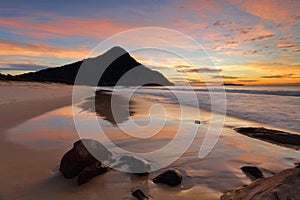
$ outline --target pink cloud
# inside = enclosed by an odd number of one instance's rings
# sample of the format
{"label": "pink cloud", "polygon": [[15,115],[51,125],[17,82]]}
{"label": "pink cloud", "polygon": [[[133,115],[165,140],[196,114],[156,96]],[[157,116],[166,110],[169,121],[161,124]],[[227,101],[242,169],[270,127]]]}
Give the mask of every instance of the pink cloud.
{"label": "pink cloud", "polygon": [[88,19],[72,18],[63,17],[55,21],[42,24],[38,24],[32,21],[19,19],[0,19],[0,26],[11,28],[13,33],[24,34],[40,38],[58,37],[75,36],[92,37],[99,38],[104,38],[108,37],[113,34],[135,27],[135,25],[130,24],[118,23],[103,19],[96,19],[92,18]]}
{"label": "pink cloud", "polygon": [[287,1],[283,0],[279,1],[269,0],[249,0],[241,1],[231,0],[227,0],[242,10],[260,18],[266,20],[274,22],[278,24],[285,24],[289,22],[290,23],[294,22],[294,18],[293,16],[297,15],[299,11],[300,1]]}

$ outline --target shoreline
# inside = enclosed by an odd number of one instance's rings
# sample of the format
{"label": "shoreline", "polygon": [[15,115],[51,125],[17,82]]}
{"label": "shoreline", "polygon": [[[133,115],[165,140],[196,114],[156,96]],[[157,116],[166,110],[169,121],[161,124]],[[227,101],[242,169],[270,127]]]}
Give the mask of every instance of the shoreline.
{"label": "shoreline", "polygon": [[[109,106],[104,110],[100,110],[99,120],[112,140],[120,147],[129,150],[134,151],[142,149],[149,150],[165,145],[174,135],[178,127],[178,123],[182,122],[186,127],[199,126],[199,134],[185,154],[168,167],[186,171],[183,186],[174,189],[154,184],[150,179],[162,171],[157,171],[150,174],[149,179],[141,179],[126,173],[114,170],[95,178],[85,185],[78,187],[71,181],[65,180],[56,169],[63,154],[72,147],[73,143],[80,138],[76,132],[72,118],[71,100],[72,88],[64,85],[39,84],[30,89],[25,84],[17,86],[25,94],[30,94],[27,100],[9,104],[11,109],[15,109],[19,104],[20,108],[15,111],[31,109],[28,114],[11,116],[15,123],[7,123],[1,131],[3,136],[0,140],[1,151],[0,158],[5,161],[5,165],[0,168],[2,172],[8,172],[3,175],[0,192],[0,199],[70,199],[83,198],[88,199],[97,198],[107,198],[113,195],[110,199],[130,198],[130,192],[132,188],[141,187],[149,191],[151,199],[163,199],[172,194],[175,199],[199,199],[199,194],[205,199],[219,199],[222,193],[237,186],[250,183],[249,179],[239,170],[240,166],[251,164],[258,166],[268,175],[268,171],[277,172],[285,168],[291,167],[294,160],[300,160],[300,156],[298,152],[244,136],[234,131],[233,128],[244,126],[257,126],[257,124],[243,120],[227,117],[223,130],[218,142],[211,153],[202,160],[197,157],[200,146],[203,140],[204,134],[208,127],[214,123],[210,121],[210,113],[202,111],[200,118],[197,117],[195,108],[189,107],[190,117],[180,119],[178,112],[178,106],[171,104],[163,104],[168,111],[168,126],[160,131],[158,135],[147,140],[138,140],[126,136],[119,137],[123,134],[110,120]],[[149,106],[156,104],[138,95],[133,104],[134,110],[131,117],[142,125],[148,123]],[[93,111],[84,110],[79,103],[76,112],[81,113],[87,119],[93,115]],[[128,116],[124,116],[123,126],[130,126]],[[154,109],[153,113],[160,122],[160,115]],[[201,125],[194,124],[194,120],[201,120]],[[55,149],[42,148],[47,144]],[[93,137],[92,133],[87,129],[88,137]],[[45,129],[38,129],[41,123]],[[56,143],[64,140],[66,144]],[[155,127],[149,127],[150,130],[155,130]],[[53,97],[52,92],[56,93]]]}
{"label": "shoreline", "polygon": [[[72,86],[63,85],[61,84],[35,83],[35,82],[26,84],[18,82],[11,82],[9,83],[0,81],[0,92],[1,96],[0,107],[1,112],[6,114],[0,116],[0,131],[3,131],[21,123],[27,120],[43,114],[52,110],[67,106],[72,104]],[[31,106],[34,105],[34,108]]]}

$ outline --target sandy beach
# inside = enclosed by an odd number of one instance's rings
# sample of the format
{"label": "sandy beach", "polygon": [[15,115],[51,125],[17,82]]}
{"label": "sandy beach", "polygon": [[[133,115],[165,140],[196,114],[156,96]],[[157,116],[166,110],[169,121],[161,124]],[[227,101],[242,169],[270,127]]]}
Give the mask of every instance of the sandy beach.
{"label": "sandy beach", "polygon": [[[125,116],[122,120],[117,122],[111,119],[109,107],[105,106],[98,110],[89,109],[89,99],[76,103],[75,113],[79,114],[88,121],[91,117],[97,115],[101,126],[108,138],[121,148],[135,152],[148,151],[165,146],[173,137],[180,123],[186,128],[200,125],[197,136],[188,150],[177,160],[168,167],[150,173],[149,177],[138,177],[128,173],[112,170],[105,174],[96,177],[82,186],[77,186],[74,180],[65,180],[58,170],[60,160],[64,153],[72,147],[73,143],[79,139],[74,123],[71,103],[72,95],[72,87],[67,85],[17,82],[1,82],[0,93],[0,130],[1,134],[0,143],[1,148],[0,158],[4,164],[1,165],[0,200],[11,199],[132,199],[131,192],[133,188],[140,188],[152,199],[200,199],[218,199],[222,193],[234,187],[252,182],[241,172],[240,167],[246,165],[256,165],[264,172],[265,176],[269,176],[284,169],[294,167],[294,163],[300,161],[300,155],[298,151],[265,142],[242,135],[234,131],[234,128],[246,126],[273,128],[265,125],[230,117],[226,117],[223,130],[217,144],[209,155],[202,159],[198,158],[199,149],[204,137],[204,133],[211,124],[211,113],[202,111],[200,116],[196,108],[186,107],[190,114],[189,118],[181,119],[179,113],[180,111],[178,105],[168,104],[163,105],[167,112],[167,125],[154,136],[146,139],[134,138],[124,133],[116,124],[129,129],[132,127],[129,118],[141,125],[149,123],[149,108],[155,103],[150,101],[148,96],[137,96],[132,99],[131,116]],[[173,188],[155,184],[151,180],[162,171],[171,168],[181,170],[185,177],[181,185]],[[96,131],[86,126],[86,138],[100,139]],[[160,112],[153,110],[152,116],[159,121],[162,117]],[[154,131],[159,128],[154,125],[147,128]],[[163,161],[168,155],[162,155],[157,159]],[[201,120],[201,125],[195,124],[194,120]],[[101,97],[101,102],[105,104],[105,97]],[[152,163],[150,158],[146,158],[154,165],[159,165],[159,163]]]}

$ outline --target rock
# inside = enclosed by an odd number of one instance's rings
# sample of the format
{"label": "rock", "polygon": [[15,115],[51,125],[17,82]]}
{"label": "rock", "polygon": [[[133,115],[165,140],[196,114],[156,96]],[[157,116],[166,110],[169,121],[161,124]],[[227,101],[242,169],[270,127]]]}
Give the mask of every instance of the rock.
{"label": "rock", "polygon": [[300,162],[296,163],[295,164],[295,168],[300,168]]}
{"label": "rock", "polygon": [[153,182],[156,183],[162,183],[166,184],[170,186],[176,186],[182,183],[182,178],[183,178],[181,173],[177,170],[167,170],[153,179]]}
{"label": "rock", "polygon": [[93,178],[97,176],[107,172],[108,170],[108,168],[102,165],[99,161],[89,166],[84,168],[82,172],[80,172],[80,173],[77,180],[78,185],[79,185],[83,184],[87,182]]}
{"label": "rock", "polygon": [[300,176],[299,178],[300,168],[294,168],[292,169],[287,169],[280,172],[273,176],[262,179],[258,179],[254,181],[248,186],[242,186],[231,190],[221,196],[221,200],[259,200],[263,199],[264,200],[295,199],[299,199],[300,195]]}
{"label": "rock", "polygon": [[150,170],[151,170],[151,166],[148,161],[144,160],[145,159],[134,157],[136,156],[128,155],[123,155],[119,160],[118,166],[127,165],[129,168],[130,172],[140,176],[146,176],[148,175]]}
{"label": "rock", "polygon": [[65,178],[66,178],[70,179],[75,177],[86,167],[98,162],[98,160],[92,155],[94,155],[102,160],[110,160],[111,154],[101,143],[95,140],[89,139],[83,139],[74,143],[73,148],[70,150],[62,157],[59,170],[61,171]]}
{"label": "rock", "polygon": [[202,121],[198,120],[193,121],[196,123],[194,124],[201,124],[201,122]]}
{"label": "rock", "polygon": [[292,148],[298,150],[300,149],[300,135],[281,131],[278,130],[268,129],[261,127],[242,127],[240,128],[235,128],[234,130],[246,136],[258,139],[275,144],[286,147]]}
{"label": "rock", "polygon": [[139,200],[145,200],[150,198],[148,197],[143,193],[144,192],[139,189],[138,189],[132,192],[132,196]]}
{"label": "rock", "polygon": [[253,181],[259,178],[264,178],[264,176],[260,169],[254,166],[244,166],[242,167],[241,168],[241,169],[246,175],[247,176]]}

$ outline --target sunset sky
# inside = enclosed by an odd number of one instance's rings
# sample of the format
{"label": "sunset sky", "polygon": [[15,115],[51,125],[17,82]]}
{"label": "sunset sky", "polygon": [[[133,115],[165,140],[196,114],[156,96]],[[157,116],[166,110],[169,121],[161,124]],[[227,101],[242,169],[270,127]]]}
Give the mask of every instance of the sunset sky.
{"label": "sunset sky", "polygon": [[[280,1],[270,0],[231,0],[215,1],[211,0],[171,1],[162,0],[150,1],[135,0],[129,1],[98,1],[94,0],[76,1],[58,1],[12,0],[0,2],[0,73],[8,74],[15,74],[38,70],[48,67],[59,66],[86,58],[92,49],[100,43],[115,34],[135,28],[148,27],[161,27],[175,30],[187,35],[197,41],[207,53],[203,58],[199,57],[194,48],[183,41],[158,32],[150,33],[148,37],[135,35],[125,44],[119,44],[126,49],[133,47],[137,43],[142,46],[157,43],[158,39],[165,41],[166,48],[180,49],[182,55],[186,59],[192,61],[192,65],[167,53],[155,51],[143,51],[131,53],[137,60],[150,67],[161,72],[172,81],[180,83],[182,77],[196,85],[204,82],[198,75],[203,73],[208,78],[204,81],[214,82],[214,78],[222,78],[224,82],[250,85],[273,84],[300,84],[300,0],[284,0]],[[216,67],[209,65],[202,61],[210,58]],[[174,42],[181,47],[174,47]]]}

